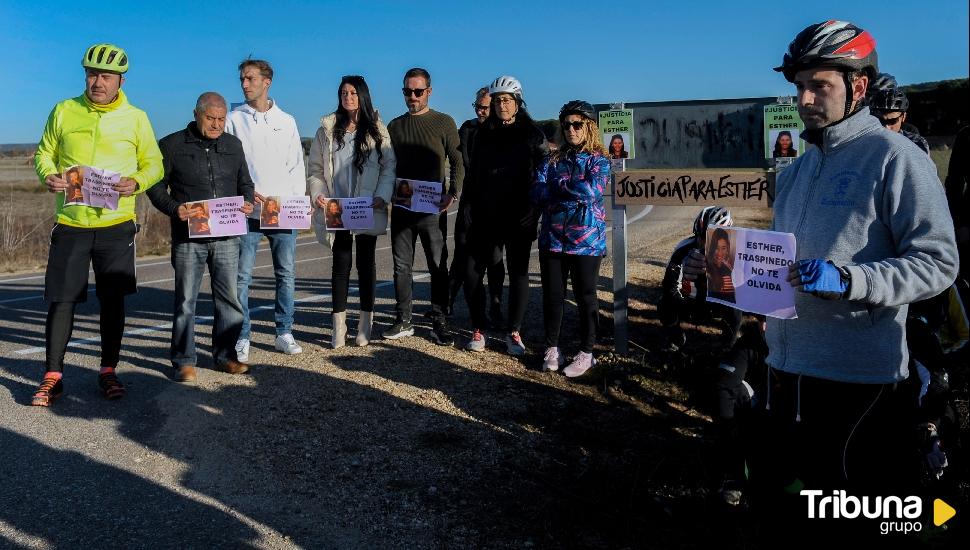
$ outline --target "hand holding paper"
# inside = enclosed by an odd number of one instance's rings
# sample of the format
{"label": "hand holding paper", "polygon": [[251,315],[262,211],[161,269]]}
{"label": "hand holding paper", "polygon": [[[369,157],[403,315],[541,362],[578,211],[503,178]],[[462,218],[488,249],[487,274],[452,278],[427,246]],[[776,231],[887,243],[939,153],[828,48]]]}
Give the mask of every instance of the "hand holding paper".
{"label": "hand holding paper", "polygon": [[452,205],[454,201],[454,197],[449,194],[443,194],[441,201],[437,205],[442,213],[445,211]]}
{"label": "hand holding paper", "polygon": [[247,215],[247,216],[252,213],[254,209],[254,205],[248,201],[244,201],[243,205],[240,207],[240,211]]}
{"label": "hand holding paper", "polygon": [[126,177],[121,177],[118,182],[111,187],[118,192],[120,196],[130,196],[138,189],[138,184],[136,180]]}
{"label": "hand holding paper", "polygon": [[706,259],[702,251],[695,248],[688,255],[684,260],[682,270],[683,278],[689,281],[693,281],[706,276]]}
{"label": "hand holding paper", "polygon": [[49,192],[53,193],[65,191],[68,187],[68,182],[59,175],[61,174],[51,174],[46,177],[45,180]]}
{"label": "hand holding paper", "polygon": [[799,260],[790,266],[788,280],[793,287],[803,292],[807,292],[824,299],[834,300],[842,298],[848,289],[848,281],[844,279],[842,272],[830,261],[819,259]]}

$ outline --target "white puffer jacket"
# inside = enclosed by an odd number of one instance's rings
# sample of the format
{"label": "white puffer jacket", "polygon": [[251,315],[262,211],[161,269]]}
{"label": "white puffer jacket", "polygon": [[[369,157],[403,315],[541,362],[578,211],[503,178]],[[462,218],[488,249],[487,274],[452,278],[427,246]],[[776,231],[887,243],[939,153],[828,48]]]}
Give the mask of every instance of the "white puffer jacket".
{"label": "white puffer jacket", "polygon": [[[352,197],[382,197],[386,207],[374,210],[374,228],[370,230],[357,230],[352,232],[373,235],[380,235],[386,232],[388,221],[388,209],[391,199],[395,177],[396,160],[388,132],[384,124],[378,119],[378,130],[383,138],[380,150],[383,156],[378,161],[378,151],[370,137],[367,138],[371,148],[362,173],[358,174]],[[333,129],[336,122],[336,114],[332,113],[321,118],[321,124],[311,145],[308,163],[309,167],[308,188],[311,200],[315,206],[317,196],[334,197],[333,182],[333,160],[331,154]],[[323,209],[314,207],[313,226],[319,242],[332,247],[334,234],[326,229]]]}

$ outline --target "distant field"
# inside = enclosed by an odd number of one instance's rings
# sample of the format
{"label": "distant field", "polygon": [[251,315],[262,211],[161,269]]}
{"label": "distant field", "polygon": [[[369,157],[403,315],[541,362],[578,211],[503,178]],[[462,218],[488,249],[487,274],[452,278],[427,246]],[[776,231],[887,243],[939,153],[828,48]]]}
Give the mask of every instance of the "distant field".
{"label": "distant field", "polygon": [[[0,251],[0,272],[7,272],[42,269],[46,266],[48,246],[48,233],[53,223],[54,199],[39,182],[28,157],[0,157]],[[138,218],[143,230],[138,235],[138,250],[141,255],[154,255],[168,253],[169,227],[167,218],[154,209],[145,196],[138,198]],[[932,151],[931,155],[937,167],[941,180],[945,179],[951,153],[950,149]]]}

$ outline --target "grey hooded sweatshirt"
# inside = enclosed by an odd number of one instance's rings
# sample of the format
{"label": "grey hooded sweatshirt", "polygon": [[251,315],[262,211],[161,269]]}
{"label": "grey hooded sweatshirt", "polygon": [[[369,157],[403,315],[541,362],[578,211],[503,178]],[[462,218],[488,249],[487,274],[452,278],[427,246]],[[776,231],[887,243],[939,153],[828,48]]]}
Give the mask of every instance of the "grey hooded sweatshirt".
{"label": "grey hooded sweatshirt", "polygon": [[887,130],[864,108],[837,124],[802,135],[815,146],[777,176],[773,229],[796,235],[798,259],[824,258],[848,269],[852,281],[846,300],[826,300],[798,291],[795,300],[798,318],[790,320],[768,319],[767,335],[769,347],[768,365],[781,371],[842,382],[875,384],[892,383],[908,377],[905,322],[909,303],[937,295],[953,282],[957,273],[958,256],[946,198],[935,167],[929,157],[904,136]]}

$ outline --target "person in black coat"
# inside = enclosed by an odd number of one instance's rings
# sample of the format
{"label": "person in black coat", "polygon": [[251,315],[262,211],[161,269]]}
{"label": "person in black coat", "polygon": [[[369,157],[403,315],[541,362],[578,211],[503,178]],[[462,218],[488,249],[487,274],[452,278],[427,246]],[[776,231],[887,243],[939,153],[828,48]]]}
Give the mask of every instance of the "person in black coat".
{"label": "person in black coat", "polygon": [[243,313],[236,293],[236,275],[239,257],[239,237],[221,237],[189,238],[187,221],[194,216],[190,203],[224,197],[243,196],[244,202],[240,209],[245,215],[253,212],[254,184],[250,176],[241,142],[234,136],[224,133],[227,106],[223,97],[213,92],[206,92],[199,97],[194,113],[194,120],[184,129],[164,137],[159,143],[164,159],[164,178],[146,192],[154,206],[171,218],[172,251],[171,260],[175,270],[174,317],[171,345],[171,359],[177,381],[190,382],[196,378],[195,321],[195,306],[205,267],[209,267],[214,306],[213,361],[216,367],[233,374],[245,373],[248,367],[238,362],[234,346],[242,327]]}

